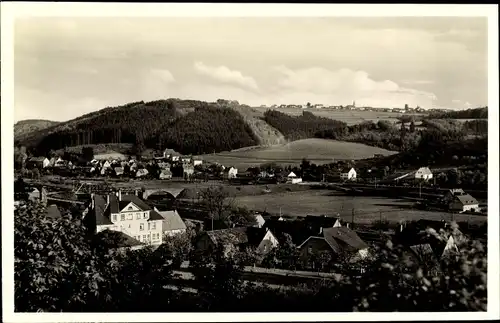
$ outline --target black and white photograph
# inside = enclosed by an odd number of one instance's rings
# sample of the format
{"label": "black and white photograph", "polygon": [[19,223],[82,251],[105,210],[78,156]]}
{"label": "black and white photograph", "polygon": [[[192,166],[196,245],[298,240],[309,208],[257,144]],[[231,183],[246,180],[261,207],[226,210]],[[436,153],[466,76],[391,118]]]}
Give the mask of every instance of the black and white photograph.
{"label": "black and white photograph", "polygon": [[498,210],[498,5],[356,5],[176,4],[22,3],[2,2],[2,218],[3,298],[6,322],[84,322],[84,313],[95,313],[91,321],[112,319],[130,322],[188,320],[189,316],[169,319],[169,315],[192,314],[192,321],[214,320],[216,312],[238,321],[246,313],[269,313],[259,319],[273,320],[334,319],[341,313],[352,315],[411,312],[396,317],[400,320],[438,320],[432,313],[455,313],[454,319],[498,318]]}

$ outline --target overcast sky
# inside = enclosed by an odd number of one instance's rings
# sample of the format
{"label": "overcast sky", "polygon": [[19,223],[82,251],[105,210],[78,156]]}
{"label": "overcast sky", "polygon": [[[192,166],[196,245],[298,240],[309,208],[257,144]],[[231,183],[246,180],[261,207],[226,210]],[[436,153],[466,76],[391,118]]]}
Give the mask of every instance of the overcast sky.
{"label": "overcast sky", "polygon": [[459,109],[487,105],[487,18],[360,18],[110,18],[18,18],[15,23],[15,121],[34,118],[62,121],[106,107],[142,100],[146,101],[172,97],[213,101],[219,98],[232,99],[251,105],[322,103],[328,105],[350,104],[354,99],[357,106],[404,107],[404,103],[425,108],[441,107]]}

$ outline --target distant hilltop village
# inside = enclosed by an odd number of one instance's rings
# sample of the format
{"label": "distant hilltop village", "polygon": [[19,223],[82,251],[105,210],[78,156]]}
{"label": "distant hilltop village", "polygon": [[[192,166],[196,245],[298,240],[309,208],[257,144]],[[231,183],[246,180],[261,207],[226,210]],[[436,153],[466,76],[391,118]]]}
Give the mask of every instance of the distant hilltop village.
{"label": "distant hilltop village", "polygon": [[323,104],[313,104],[309,103],[302,105],[291,104],[285,105],[286,104],[276,105],[276,104],[269,106],[263,105],[259,106],[262,108],[281,109],[289,108],[298,109],[317,109],[340,110],[346,110],[369,111],[380,111],[387,112],[402,113],[439,112],[444,112],[451,111],[448,109],[424,109],[418,106],[414,108],[410,107],[406,104],[404,108],[378,108],[366,106],[357,107],[354,100],[353,103],[349,105],[333,105],[327,106]]}

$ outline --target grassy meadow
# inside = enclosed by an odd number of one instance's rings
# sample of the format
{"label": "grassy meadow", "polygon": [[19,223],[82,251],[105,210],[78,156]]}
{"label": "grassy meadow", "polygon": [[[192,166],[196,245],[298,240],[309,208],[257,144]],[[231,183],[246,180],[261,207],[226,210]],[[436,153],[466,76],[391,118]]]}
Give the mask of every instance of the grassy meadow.
{"label": "grassy meadow", "polygon": [[[342,218],[351,222],[352,212],[354,208],[354,219],[356,223],[368,224],[381,218],[393,223],[403,220],[417,220],[421,219],[436,220],[451,220],[452,214],[445,212],[435,212],[413,209],[411,207],[412,202],[406,200],[381,197],[376,197],[348,196],[341,193],[329,190],[310,190],[306,191],[279,193],[257,196],[242,196],[236,197],[236,203],[253,210],[262,211],[266,211],[275,214],[279,214],[280,208],[283,215],[299,217],[309,215],[320,215],[335,216],[338,212]],[[471,223],[481,223],[487,221],[487,217],[478,215],[463,215],[455,214],[454,216],[456,221],[468,221]]]}
{"label": "grassy meadow", "polygon": [[312,138],[294,141],[286,144],[275,145],[267,147],[254,147],[247,149],[241,149],[237,151],[206,155],[201,157],[208,162],[218,162],[224,165],[232,165],[240,169],[246,169],[249,167],[269,162],[275,162],[283,164],[296,164],[301,162],[304,157],[311,161],[318,164],[330,163],[335,160],[356,159],[370,158],[375,154],[391,155],[397,153],[380,148],[368,146],[363,144],[323,139]]}

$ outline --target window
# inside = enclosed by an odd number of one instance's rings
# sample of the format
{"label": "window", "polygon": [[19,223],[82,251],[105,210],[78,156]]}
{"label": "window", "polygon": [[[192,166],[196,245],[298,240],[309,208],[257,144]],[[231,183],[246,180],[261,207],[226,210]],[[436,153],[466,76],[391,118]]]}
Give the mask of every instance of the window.
{"label": "window", "polygon": [[142,222],[140,225],[140,231],[143,231],[144,229],[144,225]]}
{"label": "window", "polygon": [[147,239],[147,235],[143,235],[143,241],[146,241]]}
{"label": "window", "polygon": [[128,210],[133,210],[133,208],[134,207],[130,206],[129,205]]}
{"label": "window", "polygon": [[141,219],[141,213],[136,213],[136,219]]}
{"label": "window", "polygon": [[155,230],[156,228],[156,222],[153,222],[152,225],[152,229]]}
{"label": "window", "polygon": [[113,214],[112,217],[113,222],[117,221],[117,215],[115,214]]}
{"label": "window", "polygon": [[128,228],[131,228],[131,224],[130,225],[129,223]]}
{"label": "window", "polygon": [[152,223],[148,222],[148,230],[151,230],[151,224]]}
{"label": "window", "polygon": [[121,221],[125,221],[125,214],[121,214]]}
{"label": "window", "polygon": [[143,214],[143,218],[146,219],[147,217],[147,212],[144,212]]}
{"label": "window", "polygon": [[133,214],[132,213],[128,213],[127,216],[127,220],[133,220]]}

